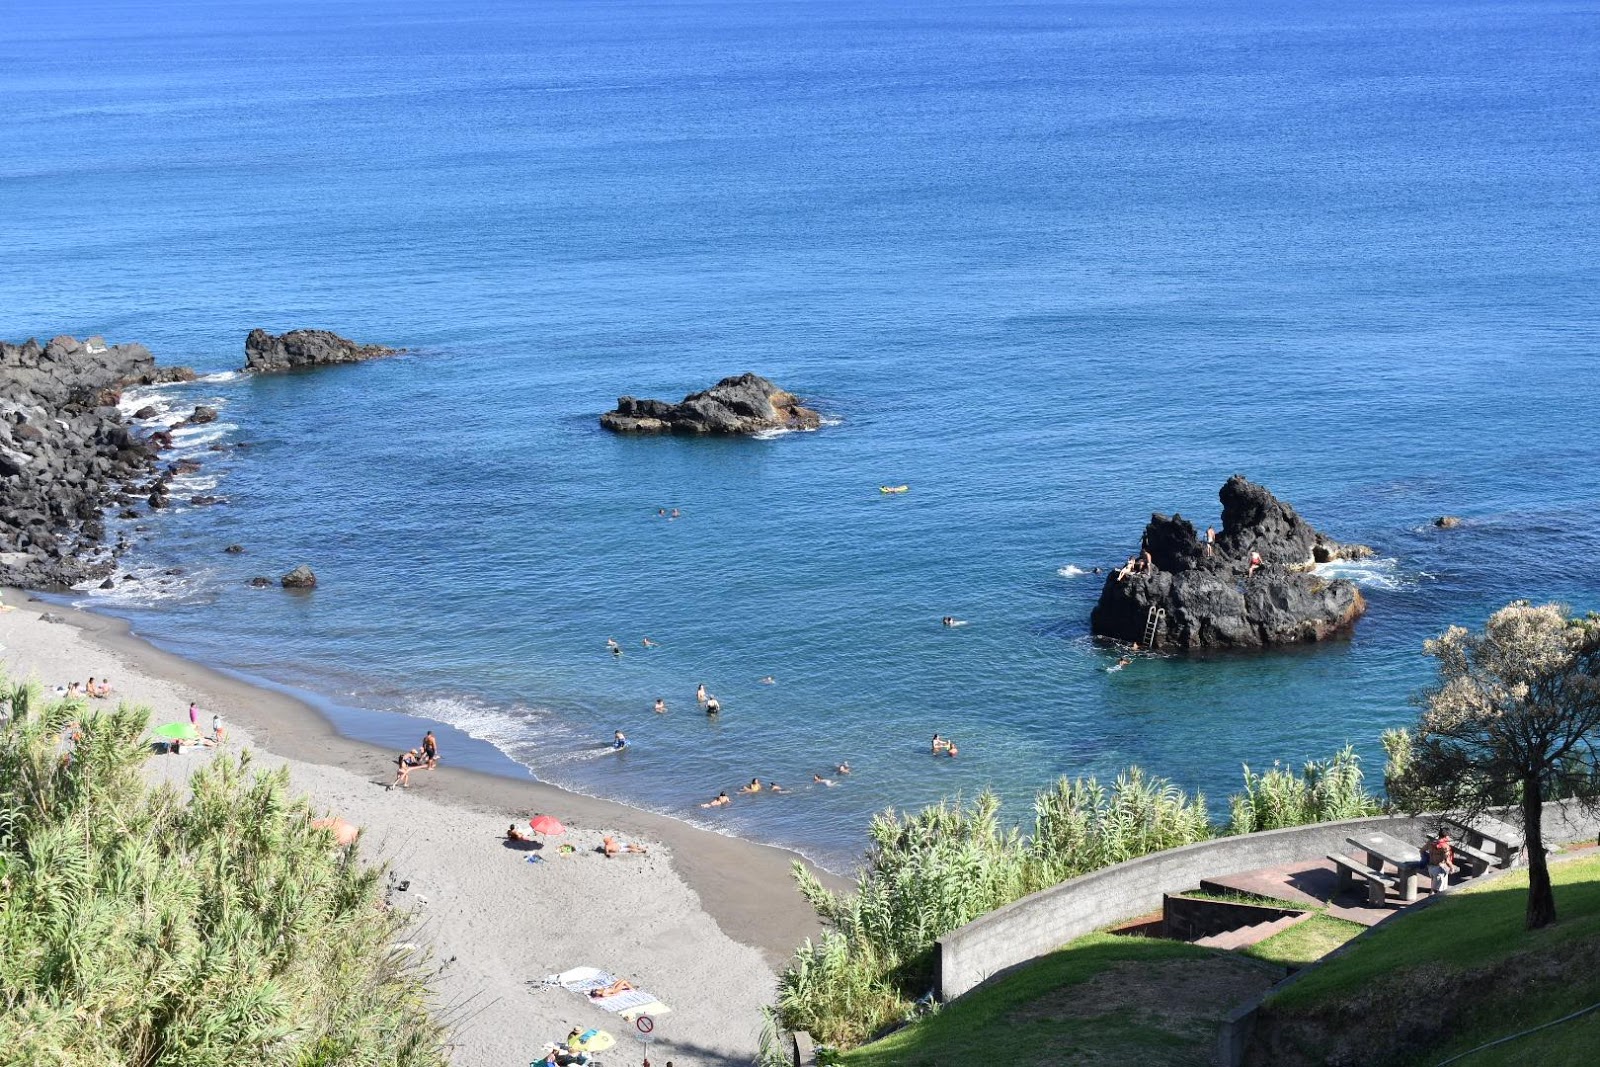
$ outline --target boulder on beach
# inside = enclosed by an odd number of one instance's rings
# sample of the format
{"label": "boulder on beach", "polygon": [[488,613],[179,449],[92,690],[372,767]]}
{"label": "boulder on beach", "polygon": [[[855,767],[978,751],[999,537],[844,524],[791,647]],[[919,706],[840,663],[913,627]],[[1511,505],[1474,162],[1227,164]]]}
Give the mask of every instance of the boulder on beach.
{"label": "boulder on beach", "polygon": [[1317,563],[1369,558],[1373,551],[1366,546],[1338,543],[1317,530],[1266,489],[1236,474],[1221,488],[1222,528],[1211,541],[1180,515],[1154,514],[1145,529],[1139,554],[1109,574],[1090,621],[1095,635],[1151,647],[1190,650],[1263,647],[1322,640],[1348,629],[1367,607],[1354,581],[1321,577],[1312,571]]}
{"label": "boulder on beach", "polygon": [[309,566],[301,564],[281,577],[280,583],[283,588],[290,589],[311,589],[317,586],[317,578]]}
{"label": "boulder on beach", "polygon": [[306,329],[294,330],[281,335],[272,335],[258,328],[251,331],[245,341],[246,362],[243,371],[274,372],[328,365],[358,362],[397,354],[400,350],[378,345],[363,345],[326,330]]}
{"label": "boulder on beach", "polygon": [[760,376],[750,373],[723,379],[709,389],[686,396],[681,403],[621,396],[615,409],[600,416],[601,427],[619,433],[751,434],[773,429],[816,429],[822,422],[818,413],[801,405],[799,398]]}

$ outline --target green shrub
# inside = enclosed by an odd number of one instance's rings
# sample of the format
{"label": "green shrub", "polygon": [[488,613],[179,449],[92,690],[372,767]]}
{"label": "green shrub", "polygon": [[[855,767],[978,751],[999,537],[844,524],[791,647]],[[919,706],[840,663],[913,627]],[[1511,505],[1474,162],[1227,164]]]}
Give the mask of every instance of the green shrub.
{"label": "green shrub", "polygon": [[126,706],[76,719],[82,706],[7,690],[11,717],[0,729],[0,1062],[71,1067],[108,1064],[255,1065],[443,1065],[442,1030],[429,1016],[425,981],[414,962],[391,951],[403,919],[382,908],[381,869],[359,864],[354,849],[335,850],[329,832],[312,827],[306,801],[289,799],[286,772],[253,774],[246,758],[217,758],[194,776],[188,801],[171,788],[149,789],[140,775],[148,713]]}
{"label": "green shrub", "polygon": [[1246,765],[1243,769],[1245,792],[1230,798],[1230,833],[1237,834],[1382,814],[1383,801],[1365,790],[1359,757],[1349,745],[1329,759],[1306,761],[1299,775],[1277,763],[1263,774],[1256,774]]}

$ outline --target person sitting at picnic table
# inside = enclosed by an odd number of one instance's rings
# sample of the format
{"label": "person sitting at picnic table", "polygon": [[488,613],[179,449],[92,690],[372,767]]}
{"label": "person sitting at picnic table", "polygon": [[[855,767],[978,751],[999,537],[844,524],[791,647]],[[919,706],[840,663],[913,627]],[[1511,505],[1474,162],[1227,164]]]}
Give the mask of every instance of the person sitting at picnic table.
{"label": "person sitting at picnic table", "polygon": [[1443,892],[1448,886],[1449,876],[1457,870],[1454,860],[1454,850],[1450,835],[1442,829],[1427,848],[1428,858],[1427,870],[1432,880],[1433,892]]}
{"label": "person sitting at picnic table", "polygon": [[633,984],[626,979],[618,979],[611,984],[588,991],[588,996],[592,999],[605,999],[636,988]]}

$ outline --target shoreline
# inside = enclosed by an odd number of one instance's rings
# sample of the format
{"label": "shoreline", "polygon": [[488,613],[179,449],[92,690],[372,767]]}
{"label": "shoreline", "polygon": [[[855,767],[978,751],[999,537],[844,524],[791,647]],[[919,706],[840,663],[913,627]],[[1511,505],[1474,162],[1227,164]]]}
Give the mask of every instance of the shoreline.
{"label": "shoreline", "polygon": [[[800,861],[829,888],[847,889],[852,883],[790,850],[704,829],[663,814],[575,792],[534,778],[525,768],[526,780],[483,770],[450,766],[449,748],[436,771],[413,773],[411,791],[461,811],[501,819],[549,810],[574,828],[598,826],[661,844],[671,853],[671,867],[697,896],[704,911],[730,939],[758,950],[771,970],[780,970],[803,940],[816,938],[822,926],[794,886],[792,864]],[[30,590],[4,586],[4,603],[26,619],[52,613],[115,662],[124,673],[161,678],[196,698],[206,711],[219,710],[230,728],[240,727],[256,748],[285,759],[343,771],[366,779],[381,792],[392,776],[394,750],[346,735],[315,706],[283,689],[258,683],[162,649],[135,633],[126,620],[46,599]],[[420,730],[453,731],[449,725],[409,714],[396,717]],[[509,768],[522,766],[500,754]],[[162,711],[152,707],[153,722]]]}

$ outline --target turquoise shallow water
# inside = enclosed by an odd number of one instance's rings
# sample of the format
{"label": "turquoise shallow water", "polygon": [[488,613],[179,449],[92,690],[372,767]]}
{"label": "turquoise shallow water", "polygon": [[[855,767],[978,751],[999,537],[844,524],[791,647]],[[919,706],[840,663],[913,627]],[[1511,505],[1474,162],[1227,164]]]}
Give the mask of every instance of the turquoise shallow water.
{"label": "turquoise shallow water", "polygon": [[[398,711],[450,721],[545,777],[845,862],[872,811],[994,785],[1017,807],[1055,774],[1110,773],[1133,761],[1222,800],[1246,762],[1319,757],[1350,740],[1376,764],[1378,731],[1409,719],[1408,695],[1429,678],[1421,640],[1519,595],[1599,607],[1595,404],[1600,30],[1595,3],[705,3],[352,3],[14,4],[0,27],[0,134],[9,148],[0,164],[0,336],[102,333],[214,373],[238,367],[246,330],[316,325],[412,349],[400,359],[288,378],[217,377],[167,394],[173,408],[215,399],[224,421],[186,442],[229,505],[163,514],[127,563],[147,581],[93,601],[169,647],[318,695],[347,729],[374,737],[421,735]],[[1217,487],[1235,470],[1268,484],[1333,536],[1376,545],[1383,561],[1359,571],[1372,607],[1349,642],[1267,656],[1140,661],[1118,674],[1085,634],[1098,580],[1071,572],[1124,559],[1155,508],[1214,522]],[[838,424],[769,441],[624,440],[602,434],[594,419],[621,393],[672,397],[749,368],[807,395]],[[756,775],[793,785],[845,758],[858,770],[846,783],[702,813],[698,801]],[[310,598],[249,591],[243,581],[306,561],[324,582]],[[924,754],[935,729],[962,742],[958,762]],[[727,709],[709,725],[691,701],[701,681]],[[617,727],[635,742],[622,756],[595,754]],[[1467,520],[1448,534],[1427,525],[1443,511]],[[211,437],[252,447],[213,455]]]}

